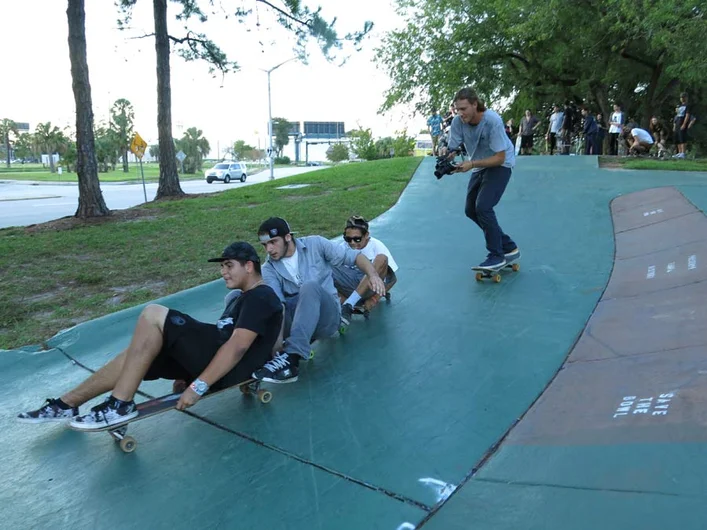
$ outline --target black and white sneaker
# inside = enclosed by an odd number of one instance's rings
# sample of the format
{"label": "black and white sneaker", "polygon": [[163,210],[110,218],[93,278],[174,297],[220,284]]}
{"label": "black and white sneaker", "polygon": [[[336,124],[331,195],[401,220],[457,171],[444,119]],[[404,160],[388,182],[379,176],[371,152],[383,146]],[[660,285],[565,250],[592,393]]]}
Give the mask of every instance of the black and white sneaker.
{"label": "black and white sneaker", "polygon": [[300,355],[284,353],[278,353],[271,361],[270,359],[263,367],[252,374],[252,377],[262,381],[274,383],[289,383],[298,381],[298,368]]}
{"label": "black and white sneaker", "polygon": [[17,421],[25,423],[65,422],[74,418],[79,414],[77,407],[71,407],[65,404],[59,399],[48,398],[43,406],[36,410],[22,413],[17,416]]}
{"label": "black and white sneaker", "polygon": [[354,309],[349,303],[344,303],[341,308],[340,326],[339,333],[345,333],[349,326],[351,322]]}
{"label": "black and white sneaker", "polygon": [[125,402],[110,396],[102,403],[92,408],[89,413],[75,418],[70,422],[70,426],[75,429],[83,429],[90,430],[122,423],[139,415],[134,401]]}

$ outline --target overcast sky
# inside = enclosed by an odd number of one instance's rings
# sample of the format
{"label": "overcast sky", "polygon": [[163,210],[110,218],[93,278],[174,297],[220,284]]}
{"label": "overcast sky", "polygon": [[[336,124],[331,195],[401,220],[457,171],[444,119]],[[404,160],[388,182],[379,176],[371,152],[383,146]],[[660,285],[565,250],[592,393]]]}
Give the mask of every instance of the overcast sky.
{"label": "overcast sky", "polygon": [[[253,0],[222,0],[216,2],[218,12],[203,26],[194,21],[193,28],[208,34],[241,68],[239,72],[213,78],[205,63],[187,63],[175,54],[171,55],[173,128],[175,137],[180,137],[186,128],[194,126],[203,130],[212,147],[211,157],[237,139],[265,147],[267,128],[267,75],[263,71],[293,56],[291,36],[275,22],[267,9],[262,7],[243,24],[232,16],[227,19],[223,6],[256,7]],[[307,0],[309,6],[321,5],[326,19],[337,17],[336,28],[340,35],[362,28],[366,20],[374,21],[374,29],[362,52],[354,53],[344,66],[326,63],[315,42],[310,44],[310,65],[291,61],[271,73],[273,116],[281,116],[294,121],[344,121],[347,130],[362,126],[371,128],[375,137],[390,135],[407,125],[412,136],[426,123],[423,117],[412,118],[410,109],[402,108],[384,116],[376,115],[390,80],[373,64],[374,49],[382,34],[401,25],[390,0]],[[29,123],[32,129],[40,122],[50,121],[61,128],[75,125],[75,115],[67,37],[66,0],[23,0],[4,3],[0,23],[0,37],[4,52],[0,105],[0,117]],[[106,120],[110,104],[118,98],[129,99],[135,108],[135,129],[150,143],[157,143],[156,106],[156,80],[154,40],[133,38],[153,31],[152,1],[139,0],[135,8],[131,30],[122,32],[117,29],[118,10],[110,0],[86,0],[86,27],[89,70],[96,121]],[[175,20],[176,6],[170,5],[169,30],[176,36],[184,35],[180,24]]]}

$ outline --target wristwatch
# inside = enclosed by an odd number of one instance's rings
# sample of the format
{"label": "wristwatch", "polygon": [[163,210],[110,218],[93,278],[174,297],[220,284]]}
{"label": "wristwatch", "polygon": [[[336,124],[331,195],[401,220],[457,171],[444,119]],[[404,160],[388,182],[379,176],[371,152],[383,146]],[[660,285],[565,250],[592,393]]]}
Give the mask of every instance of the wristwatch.
{"label": "wristwatch", "polygon": [[209,390],[209,385],[205,382],[197,378],[191,383],[190,387],[194,392],[200,396],[202,396]]}

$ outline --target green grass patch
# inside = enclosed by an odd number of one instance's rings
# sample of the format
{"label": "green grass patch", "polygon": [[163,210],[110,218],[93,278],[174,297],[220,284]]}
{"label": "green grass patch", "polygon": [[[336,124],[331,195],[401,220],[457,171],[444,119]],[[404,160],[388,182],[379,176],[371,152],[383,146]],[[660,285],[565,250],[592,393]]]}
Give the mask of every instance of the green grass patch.
{"label": "green grass patch", "polygon": [[[45,182],[78,182],[77,174],[63,171],[62,175],[51,173],[48,167],[44,167],[40,164],[27,164],[23,166],[12,167],[9,169],[4,166],[0,166],[0,180],[36,181]],[[99,182],[121,182],[142,183],[142,177],[139,164],[131,163],[129,167],[129,172],[125,173],[120,165],[114,170],[98,173]],[[155,163],[145,163],[143,167],[145,182],[157,182],[159,178],[159,165]],[[204,180],[204,171],[211,168],[215,164],[206,164],[200,173],[193,174],[179,174],[180,180]],[[248,165],[248,175],[254,175],[262,171],[269,171],[269,166],[263,165]],[[275,168],[288,167],[292,166],[274,165]]]}
{"label": "green grass patch", "polygon": [[[256,239],[257,226],[269,216],[283,216],[300,235],[315,234],[331,237],[340,234],[349,215],[358,214],[370,219],[388,210],[398,199],[422,158],[399,158],[355,164],[348,164],[243,188],[233,188],[217,193],[156,202],[125,210],[117,210],[108,218],[84,222],[70,218],[25,228],[0,229],[0,342],[4,349],[43,342],[61,330],[88,320],[220,278],[218,266],[205,261],[236,240],[250,241],[265,256]],[[302,188],[279,190],[284,184],[310,184]]]}
{"label": "green grass patch", "polygon": [[664,160],[653,158],[619,157],[611,157],[599,156],[599,167],[609,167],[626,169],[668,171],[698,171],[707,172],[707,159],[674,159],[670,158]]}

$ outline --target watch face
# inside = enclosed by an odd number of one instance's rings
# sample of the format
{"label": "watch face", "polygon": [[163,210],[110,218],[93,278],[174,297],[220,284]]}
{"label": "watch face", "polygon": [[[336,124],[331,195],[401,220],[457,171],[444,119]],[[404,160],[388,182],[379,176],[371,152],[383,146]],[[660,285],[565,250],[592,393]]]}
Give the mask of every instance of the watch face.
{"label": "watch face", "polygon": [[194,381],[193,385],[194,389],[197,394],[202,395],[206,391],[208,387],[206,383],[202,381]]}

